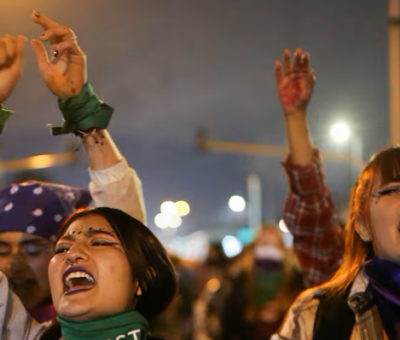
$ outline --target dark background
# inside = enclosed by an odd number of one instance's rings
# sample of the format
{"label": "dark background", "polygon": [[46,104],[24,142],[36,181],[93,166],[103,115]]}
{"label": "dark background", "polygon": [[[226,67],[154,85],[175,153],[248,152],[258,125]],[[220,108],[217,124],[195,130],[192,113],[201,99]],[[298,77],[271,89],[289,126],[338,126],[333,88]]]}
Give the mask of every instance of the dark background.
{"label": "dark background", "polygon": [[[246,176],[253,171],[260,176],[263,187],[263,217],[265,221],[276,221],[280,219],[287,188],[286,179],[277,157],[261,157],[197,151],[195,138],[198,127],[207,128],[210,138],[281,145],[285,143],[284,124],[275,88],[274,61],[282,56],[284,48],[294,49],[299,46],[310,51],[317,78],[315,94],[309,110],[310,123],[315,143],[325,149],[345,151],[346,146],[339,147],[330,141],[329,126],[340,119],[348,122],[353,132],[363,138],[364,158],[389,142],[387,12],[387,1],[343,0],[328,1],[308,0],[141,0],[6,0],[2,0],[0,6],[0,32],[38,37],[42,31],[30,19],[31,10],[36,9],[73,28],[83,49],[88,54],[89,78],[100,97],[116,109],[110,129],[123,153],[142,179],[147,206],[149,226],[161,236],[153,222],[162,200],[169,199],[185,199],[191,204],[192,210],[176,233],[186,235],[198,230],[236,229],[246,223],[246,213],[235,214],[228,209],[227,200],[232,193],[246,196]],[[45,123],[62,123],[54,96],[48,91],[38,73],[35,56],[27,43],[24,74],[17,88],[5,105],[16,110],[0,140],[0,156],[3,160],[50,152],[63,152],[70,143],[80,144],[74,136],[51,137]],[[87,164],[82,149],[78,162],[72,165],[36,171],[37,176],[48,176],[50,180],[85,187],[88,181]],[[326,167],[328,181],[339,210],[346,206],[350,185],[350,169],[348,165],[328,163]],[[14,173],[2,176],[3,184],[18,178]]]}

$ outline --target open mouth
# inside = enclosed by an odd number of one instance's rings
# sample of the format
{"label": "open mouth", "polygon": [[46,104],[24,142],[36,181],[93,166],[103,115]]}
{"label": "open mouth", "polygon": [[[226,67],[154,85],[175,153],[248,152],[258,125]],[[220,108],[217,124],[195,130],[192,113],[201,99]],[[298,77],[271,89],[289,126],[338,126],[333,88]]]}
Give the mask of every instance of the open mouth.
{"label": "open mouth", "polygon": [[64,273],[63,276],[64,290],[64,294],[68,295],[91,289],[96,285],[96,281],[93,275],[86,269],[82,267],[78,266],[68,268]]}

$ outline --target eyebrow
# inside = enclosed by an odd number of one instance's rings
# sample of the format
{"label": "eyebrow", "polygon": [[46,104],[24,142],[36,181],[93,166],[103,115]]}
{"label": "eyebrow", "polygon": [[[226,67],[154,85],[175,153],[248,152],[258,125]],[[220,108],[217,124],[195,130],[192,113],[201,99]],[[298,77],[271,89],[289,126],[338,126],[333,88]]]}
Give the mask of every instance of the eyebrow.
{"label": "eyebrow", "polygon": [[19,244],[21,245],[34,244],[45,245],[49,243],[45,241],[47,240],[36,239],[32,238],[33,239],[25,239],[20,241]]}
{"label": "eyebrow", "polygon": [[[112,231],[97,229],[92,229],[85,231],[83,234],[88,237],[90,237],[94,235],[95,234],[104,234],[109,235],[115,237],[117,237],[116,233]],[[75,234],[73,234],[69,233],[61,237],[61,239],[66,240],[75,241],[76,239]]]}

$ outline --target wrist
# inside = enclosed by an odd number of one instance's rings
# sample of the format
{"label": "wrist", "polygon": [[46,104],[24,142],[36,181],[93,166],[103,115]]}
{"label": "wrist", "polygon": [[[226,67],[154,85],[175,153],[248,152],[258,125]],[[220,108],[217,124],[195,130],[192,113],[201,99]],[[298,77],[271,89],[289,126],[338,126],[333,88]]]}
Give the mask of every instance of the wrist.
{"label": "wrist", "polygon": [[94,92],[93,88],[90,83],[86,83],[79,94],[66,98],[58,98],[58,104],[64,119],[64,126],[52,128],[53,135],[58,135],[68,133],[80,134],[84,132],[90,133],[94,130],[99,130],[106,129],[113,113],[114,109],[103,102]]}
{"label": "wrist", "polygon": [[284,112],[284,116],[286,120],[294,120],[305,119],[307,115],[306,110],[307,109],[297,109],[293,110],[283,110]]}

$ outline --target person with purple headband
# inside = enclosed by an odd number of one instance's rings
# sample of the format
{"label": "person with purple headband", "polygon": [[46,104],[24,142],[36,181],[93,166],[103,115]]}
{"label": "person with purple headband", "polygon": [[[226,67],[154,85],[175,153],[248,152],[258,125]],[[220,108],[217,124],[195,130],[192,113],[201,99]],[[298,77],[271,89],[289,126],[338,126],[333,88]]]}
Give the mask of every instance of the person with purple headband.
{"label": "person with purple headband", "polygon": [[[34,181],[13,184],[0,191],[0,271],[4,272],[9,279],[10,286],[20,298],[25,308],[40,322],[53,319],[56,315],[51,298],[47,272],[49,262],[53,255],[57,231],[65,218],[78,208],[87,206],[93,199],[96,206],[106,206],[122,210],[145,224],[145,209],[141,182],[134,169],[130,168],[106,129],[114,110],[98,98],[87,79],[86,56],[80,48],[74,33],[68,26],[62,26],[35,10],[31,18],[44,29],[41,40],[50,43],[52,54],[49,60],[45,47],[40,40],[33,39],[32,45],[38,60],[39,71],[49,89],[58,97],[58,104],[63,116],[63,126],[52,129],[54,135],[73,133],[80,136],[89,159],[90,191],[59,184]],[[6,35],[0,39],[0,104],[7,99],[15,87],[22,73],[25,37]],[[12,115],[12,111],[6,109],[0,105],[0,132],[3,130],[6,120]]]}

